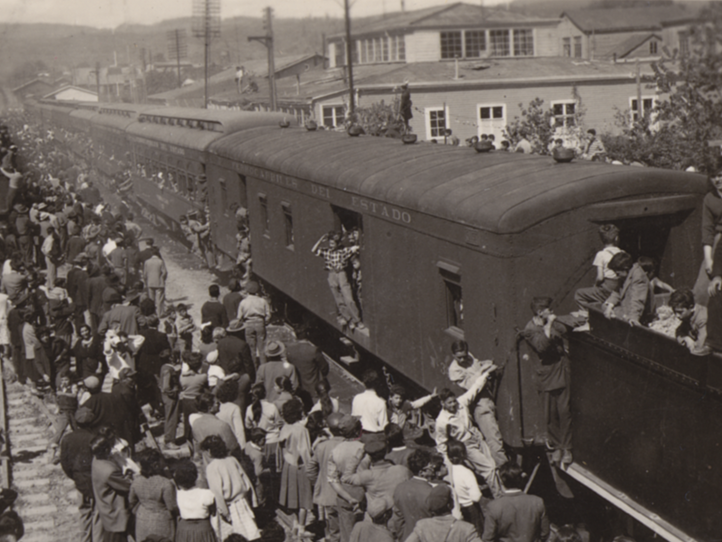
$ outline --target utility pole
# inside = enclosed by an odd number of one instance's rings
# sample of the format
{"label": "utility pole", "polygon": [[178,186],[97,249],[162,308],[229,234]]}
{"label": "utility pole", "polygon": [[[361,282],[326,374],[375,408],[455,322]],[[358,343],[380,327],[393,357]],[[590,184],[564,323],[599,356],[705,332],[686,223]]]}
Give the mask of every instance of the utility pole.
{"label": "utility pole", "polygon": [[268,54],[268,75],[270,91],[270,106],[272,111],[277,111],[277,103],[275,79],[274,46],[273,42],[272,15],[273,10],[270,6],[264,9],[264,15],[263,22],[266,32],[264,36],[249,36],[247,41],[257,41],[266,46]]}
{"label": "utility pole", "polygon": [[344,0],[345,14],[346,41],[347,55],[348,80],[349,84],[349,117],[355,112],[355,95],[353,75],[353,57],[352,53],[353,49],[353,43],[351,39],[350,5],[348,0]]}
{"label": "utility pole", "polygon": [[177,80],[179,89],[182,85],[181,74],[181,59],[187,57],[187,46],[185,30],[183,29],[176,29],[167,32],[167,37],[169,53],[169,58],[171,61],[174,57],[177,62]]}
{"label": "utility pole", "polygon": [[203,38],[204,42],[204,107],[207,108],[208,104],[208,71],[210,59],[210,47],[212,38],[220,36],[220,0],[193,0],[193,33],[195,37]]}
{"label": "utility pole", "polygon": [[98,98],[99,103],[101,100],[101,95],[100,74],[100,62],[96,62],[96,67],[95,71],[96,77],[96,83]]}

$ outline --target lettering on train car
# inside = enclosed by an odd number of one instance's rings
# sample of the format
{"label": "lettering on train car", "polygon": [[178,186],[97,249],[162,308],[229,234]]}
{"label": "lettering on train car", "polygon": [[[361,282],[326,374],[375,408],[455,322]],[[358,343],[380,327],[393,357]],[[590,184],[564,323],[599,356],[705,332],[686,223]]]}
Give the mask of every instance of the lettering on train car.
{"label": "lettering on train car", "polygon": [[351,201],[351,205],[354,207],[359,208],[377,215],[408,224],[412,221],[410,213],[398,209],[387,205],[356,196],[352,196]]}
{"label": "lettering on train car", "polygon": [[331,198],[330,191],[327,187],[311,184],[311,190],[312,194],[320,196],[329,199]]}

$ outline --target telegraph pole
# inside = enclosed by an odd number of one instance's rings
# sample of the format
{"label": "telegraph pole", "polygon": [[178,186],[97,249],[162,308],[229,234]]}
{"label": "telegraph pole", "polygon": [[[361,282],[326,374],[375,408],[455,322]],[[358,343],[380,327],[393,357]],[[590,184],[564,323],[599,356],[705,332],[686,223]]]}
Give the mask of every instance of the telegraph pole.
{"label": "telegraph pole", "polygon": [[193,0],[193,33],[195,37],[203,38],[204,42],[204,63],[205,67],[204,100],[204,107],[207,108],[208,104],[208,71],[210,59],[210,48],[212,38],[220,36],[220,0]]}
{"label": "telegraph pole", "polygon": [[272,14],[273,10],[270,6],[264,9],[264,16],[263,21],[266,32],[264,36],[249,36],[247,41],[257,41],[266,46],[268,54],[268,76],[270,92],[270,106],[272,111],[277,111],[277,103],[275,79],[274,45],[273,43]]}
{"label": "telegraph pole", "polygon": [[353,57],[352,53],[353,49],[353,43],[351,39],[350,5],[348,0],[344,0],[346,37],[348,77],[349,85],[349,116],[353,114],[355,110],[355,96],[353,74]]}

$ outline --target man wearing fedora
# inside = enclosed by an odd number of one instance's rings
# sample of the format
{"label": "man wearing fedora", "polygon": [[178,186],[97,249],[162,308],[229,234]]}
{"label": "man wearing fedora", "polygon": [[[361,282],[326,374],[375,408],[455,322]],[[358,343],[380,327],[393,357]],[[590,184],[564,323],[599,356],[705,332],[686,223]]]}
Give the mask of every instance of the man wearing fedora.
{"label": "man wearing fedora", "polygon": [[256,382],[263,383],[266,390],[266,401],[273,402],[278,398],[278,393],[274,385],[277,377],[288,377],[291,381],[294,391],[298,388],[299,383],[295,367],[285,359],[286,348],[284,344],[279,341],[273,340],[268,342],[265,349],[266,363],[259,366],[257,373]]}
{"label": "man wearing fedora", "polygon": [[112,303],[111,309],[104,314],[98,327],[98,333],[102,335],[109,329],[125,332],[129,336],[138,334],[141,315],[140,309],[137,305],[142,292],[135,290],[129,290],[126,294],[124,303],[120,295],[116,292],[112,293],[110,299]]}

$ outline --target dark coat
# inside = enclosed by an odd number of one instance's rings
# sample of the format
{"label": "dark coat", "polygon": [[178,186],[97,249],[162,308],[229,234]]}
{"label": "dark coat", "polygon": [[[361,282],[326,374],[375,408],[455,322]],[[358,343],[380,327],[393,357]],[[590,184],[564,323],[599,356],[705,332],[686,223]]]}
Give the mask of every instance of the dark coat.
{"label": "dark coat", "polygon": [[91,468],[93,458],[90,447],[90,443],[95,436],[90,430],[80,428],[65,435],[60,444],[60,460],[63,471],[68,477],[74,481],[77,489],[84,497],[89,498],[93,495],[92,491]]}
{"label": "dark coat", "polygon": [[256,380],[255,367],[251,354],[250,348],[245,340],[233,335],[229,335],[218,341],[218,365],[224,370],[226,374],[236,373],[249,375],[252,382]]}
{"label": "dark coat", "polygon": [[393,517],[390,524],[394,532],[398,535],[400,542],[405,541],[407,537],[411,534],[418,520],[431,517],[426,504],[426,499],[432,490],[432,486],[427,481],[416,478],[412,478],[399,484],[394,492],[394,506]]}
{"label": "dark coat", "polygon": [[286,358],[296,369],[300,382],[300,387],[315,396],[315,386],[320,382],[326,378],[329,372],[329,364],[318,347],[307,341],[300,341],[286,344]]}
{"label": "dark coat", "polygon": [[92,462],[91,472],[93,491],[96,499],[95,504],[105,531],[112,532],[125,532],[127,528],[130,514],[126,504],[126,498],[130,489],[131,481],[123,476],[120,467],[113,461],[94,458]]}

